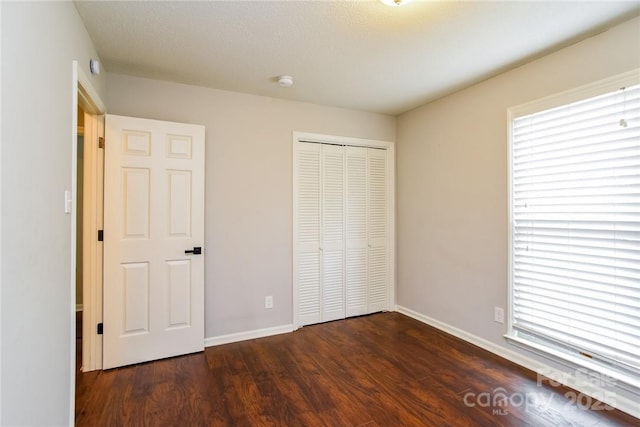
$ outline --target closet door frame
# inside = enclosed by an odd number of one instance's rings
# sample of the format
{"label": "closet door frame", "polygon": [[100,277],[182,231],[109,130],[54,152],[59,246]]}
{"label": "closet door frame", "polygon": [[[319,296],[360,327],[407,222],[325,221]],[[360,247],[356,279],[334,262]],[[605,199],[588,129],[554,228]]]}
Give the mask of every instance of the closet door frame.
{"label": "closet door frame", "polygon": [[294,131],[292,145],[293,173],[292,179],[293,183],[292,205],[293,219],[292,242],[292,263],[293,293],[292,297],[293,307],[293,326],[294,330],[302,326],[298,312],[298,251],[297,247],[298,237],[298,214],[297,210],[298,202],[298,154],[299,143],[315,143],[385,149],[387,154],[386,168],[387,180],[387,221],[388,233],[387,237],[388,295],[388,311],[395,311],[396,290],[395,253],[396,242],[395,235],[395,143],[390,141],[375,140],[349,137],[300,132]]}

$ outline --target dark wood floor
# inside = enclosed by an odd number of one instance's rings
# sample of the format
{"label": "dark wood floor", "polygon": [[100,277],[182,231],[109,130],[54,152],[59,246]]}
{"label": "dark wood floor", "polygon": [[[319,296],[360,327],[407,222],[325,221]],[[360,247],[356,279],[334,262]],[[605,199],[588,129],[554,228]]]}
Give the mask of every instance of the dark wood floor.
{"label": "dark wood floor", "polygon": [[[78,374],[76,387],[76,426],[453,426],[639,426],[640,420],[614,410],[590,410],[579,407],[564,395],[571,390],[548,385],[538,386],[535,374],[476,347],[398,313],[383,313],[302,328],[294,333],[208,348],[200,353],[102,372]],[[506,396],[507,405],[499,406],[501,391]]]}

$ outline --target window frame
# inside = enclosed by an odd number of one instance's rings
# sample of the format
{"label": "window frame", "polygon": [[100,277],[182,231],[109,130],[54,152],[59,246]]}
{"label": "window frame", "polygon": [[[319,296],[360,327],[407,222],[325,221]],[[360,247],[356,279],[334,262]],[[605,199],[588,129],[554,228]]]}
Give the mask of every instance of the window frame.
{"label": "window frame", "polygon": [[640,395],[640,379],[607,367],[599,363],[591,362],[586,359],[577,357],[543,344],[517,336],[513,326],[514,320],[514,199],[514,191],[513,180],[514,176],[513,159],[513,122],[516,118],[569,104],[618,90],[623,87],[632,86],[640,84],[640,69],[635,69],[628,72],[545,97],[540,99],[507,108],[507,116],[508,148],[507,153],[508,175],[508,303],[507,329],[504,338],[511,343],[562,364],[575,368],[585,368],[589,370],[616,380],[624,388]]}

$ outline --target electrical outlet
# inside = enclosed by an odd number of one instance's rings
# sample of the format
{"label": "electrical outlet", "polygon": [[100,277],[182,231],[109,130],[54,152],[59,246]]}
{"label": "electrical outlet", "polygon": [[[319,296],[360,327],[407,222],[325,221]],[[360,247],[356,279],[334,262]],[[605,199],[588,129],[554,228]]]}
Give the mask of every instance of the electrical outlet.
{"label": "electrical outlet", "polygon": [[495,322],[503,324],[504,322],[504,309],[499,307],[494,307],[494,320]]}
{"label": "electrical outlet", "polygon": [[266,296],[265,299],[265,309],[272,309],[273,307],[273,296]]}

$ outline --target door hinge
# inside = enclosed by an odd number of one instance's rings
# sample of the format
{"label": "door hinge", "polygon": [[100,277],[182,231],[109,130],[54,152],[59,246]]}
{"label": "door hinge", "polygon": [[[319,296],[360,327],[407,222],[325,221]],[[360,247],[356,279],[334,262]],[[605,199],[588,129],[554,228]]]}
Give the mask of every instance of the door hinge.
{"label": "door hinge", "polygon": [[102,242],[104,237],[103,234],[103,230],[98,230],[98,241]]}
{"label": "door hinge", "polygon": [[104,137],[99,137],[99,141],[98,141],[99,143],[98,144],[99,148],[104,149],[105,145],[105,141]]}
{"label": "door hinge", "polygon": [[99,335],[103,335],[103,323],[98,323],[97,326],[97,334]]}

